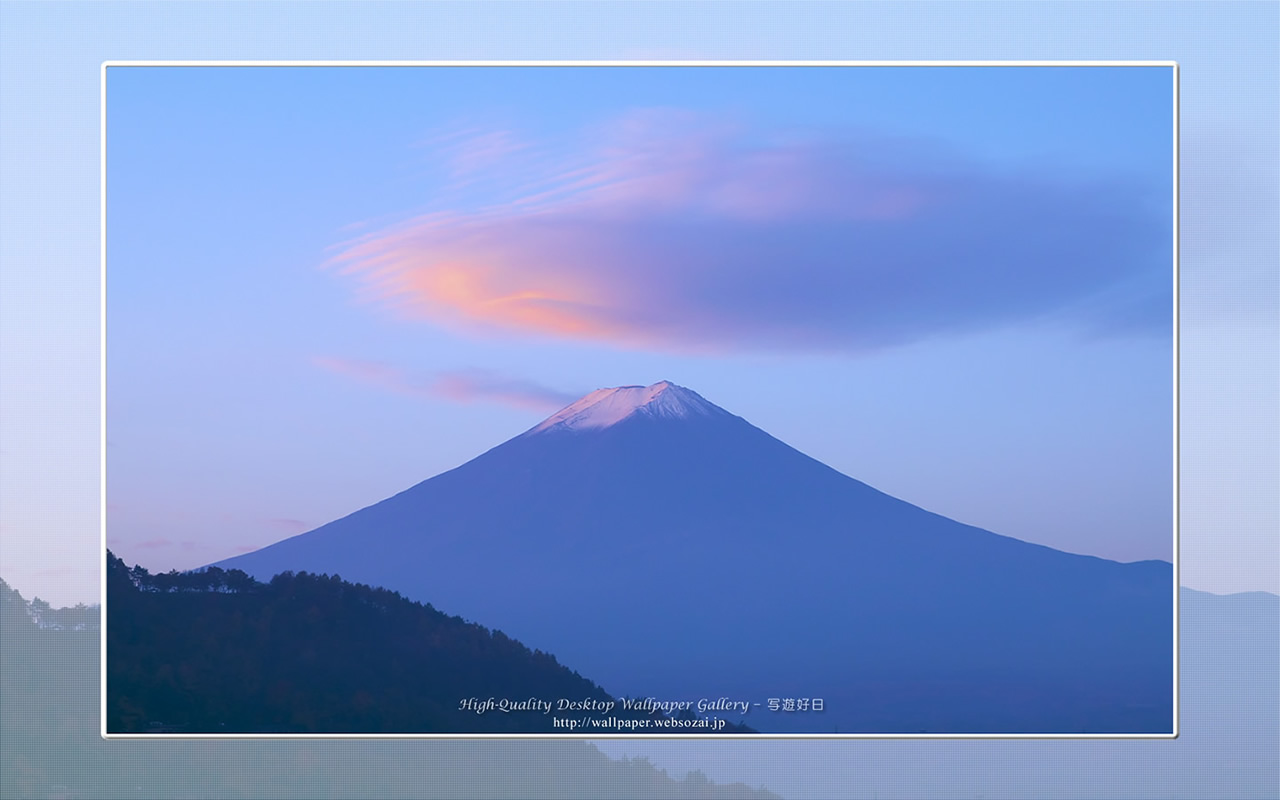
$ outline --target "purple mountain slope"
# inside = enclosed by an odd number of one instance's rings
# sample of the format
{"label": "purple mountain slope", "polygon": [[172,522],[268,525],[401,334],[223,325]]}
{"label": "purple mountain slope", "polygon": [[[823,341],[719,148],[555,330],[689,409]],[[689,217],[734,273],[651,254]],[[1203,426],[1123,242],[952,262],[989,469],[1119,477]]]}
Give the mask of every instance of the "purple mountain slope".
{"label": "purple mountain slope", "polygon": [[[394,589],[548,651],[615,694],[676,700],[727,696],[760,704],[744,721],[760,731],[863,732],[1166,733],[1172,731],[1173,574],[1162,560],[1126,564],[1053,550],[962,524],[896,499],[821,464],[684,388],[665,383],[595,391],[539,425],[459,467],[325,526],[218,564],[265,579],[286,570],[341,574],[344,579]],[[768,712],[768,698],[823,698],[823,712]]]}

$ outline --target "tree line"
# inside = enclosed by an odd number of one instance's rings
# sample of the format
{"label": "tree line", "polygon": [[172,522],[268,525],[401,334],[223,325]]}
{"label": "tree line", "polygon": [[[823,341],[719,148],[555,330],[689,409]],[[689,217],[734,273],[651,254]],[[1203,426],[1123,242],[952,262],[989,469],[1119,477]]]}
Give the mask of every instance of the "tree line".
{"label": "tree line", "polygon": [[[390,590],[345,582],[338,576],[286,572],[262,583],[235,569],[153,575],[108,553],[107,588],[107,719],[109,733],[504,733],[555,732],[552,712],[478,713],[458,707],[465,697],[611,699],[604,689],[558,662],[555,656],[526,646],[502,633],[410,600]],[[645,714],[614,709],[612,716],[642,718]]]}

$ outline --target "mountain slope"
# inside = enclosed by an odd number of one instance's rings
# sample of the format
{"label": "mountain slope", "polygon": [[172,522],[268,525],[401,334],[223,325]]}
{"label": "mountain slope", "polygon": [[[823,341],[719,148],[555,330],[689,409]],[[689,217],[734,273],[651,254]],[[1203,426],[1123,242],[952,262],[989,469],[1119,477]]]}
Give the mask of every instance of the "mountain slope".
{"label": "mountain slope", "polygon": [[341,573],[344,578],[394,589],[544,646],[618,694],[641,691],[666,698],[731,695],[763,704],[769,697],[824,698],[822,714],[774,714],[758,709],[746,721],[757,730],[1098,732],[1171,730],[1173,578],[1167,562],[1124,564],[1052,550],[964,525],[902,502],[817,462],[687,390],[666,383],[593,393],[540,425],[457,468],[326,526],[219,564],[265,579],[283,570]]}

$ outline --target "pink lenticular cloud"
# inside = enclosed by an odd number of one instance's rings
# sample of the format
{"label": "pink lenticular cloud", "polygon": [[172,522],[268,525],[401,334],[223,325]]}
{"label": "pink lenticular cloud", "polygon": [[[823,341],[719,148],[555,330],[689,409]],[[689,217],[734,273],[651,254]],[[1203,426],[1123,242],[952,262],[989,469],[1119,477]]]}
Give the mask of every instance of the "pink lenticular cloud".
{"label": "pink lenticular cloud", "polygon": [[[496,201],[486,206],[442,208],[347,242],[332,262],[356,280],[365,299],[401,315],[479,334],[529,334],[665,350],[700,351],[747,348],[860,350],[1044,315],[1093,296],[1108,286],[1160,264],[1167,252],[1161,222],[1142,215],[1134,187],[1032,175],[1006,176],[956,157],[936,144],[846,135],[821,139],[743,128],[688,111],[660,109],[633,112],[587,132],[579,146],[508,146],[509,134],[469,138],[463,161],[482,173],[491,152],[505,162],[489,179]],[[525,175],[517,193],[501,192],[504,175]]]}

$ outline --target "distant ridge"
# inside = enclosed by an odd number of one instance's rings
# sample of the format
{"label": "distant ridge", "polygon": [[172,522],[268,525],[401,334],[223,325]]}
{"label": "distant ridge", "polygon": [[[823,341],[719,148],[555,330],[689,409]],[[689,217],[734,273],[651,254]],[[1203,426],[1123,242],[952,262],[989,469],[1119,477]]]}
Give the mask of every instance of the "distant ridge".
{"label": "distant ridge", "polygon": [[1280,595],[1263,591],[1251,591],[1223,594],[1217,594],[1189,588],[1184,586],[1180,588],[1182,596],[1200,599],[1235,600],[1280,601]]}

